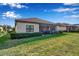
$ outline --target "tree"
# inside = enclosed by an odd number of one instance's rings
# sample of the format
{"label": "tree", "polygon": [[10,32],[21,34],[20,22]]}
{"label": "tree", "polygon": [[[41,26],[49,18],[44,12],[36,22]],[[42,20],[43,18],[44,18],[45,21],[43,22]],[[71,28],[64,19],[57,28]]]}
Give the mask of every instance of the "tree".
{"label": "tree", "polygon": [[9,25],[3,25],[3,30],[6,31],[6,32],[11,30],[13,28]]}

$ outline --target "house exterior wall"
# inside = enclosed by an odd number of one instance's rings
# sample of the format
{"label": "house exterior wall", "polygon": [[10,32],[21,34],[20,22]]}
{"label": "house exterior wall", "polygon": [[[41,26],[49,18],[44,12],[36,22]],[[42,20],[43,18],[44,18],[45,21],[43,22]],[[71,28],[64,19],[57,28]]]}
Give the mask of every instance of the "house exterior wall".
{"label": "house exterior wall", "polygon": [[26,25],[34,25],[34,32],[39,32],[39,24],[29,23],[16,22],[16,29],[15,27],[16,33],[27,33],[26,30]]}
{"label": "house exterior wall", "polygon": [[56,32],[55,28],[56,30],[56,26],[52,24],[43,24],[41,25],[40,23],[40,28],[39,26],[40,32],[45,33],[45,32],[49,33],[53,33]]}
{"label": "house exterior wall", "polygon": [[40,27],[40,31],[49,31],[49,26],[40,26],[39,29]]}
{"label": "house exterior wall", "polygon": [[62,26],[56,26],[56,31],[65,31],[66,29],[66,27]]}

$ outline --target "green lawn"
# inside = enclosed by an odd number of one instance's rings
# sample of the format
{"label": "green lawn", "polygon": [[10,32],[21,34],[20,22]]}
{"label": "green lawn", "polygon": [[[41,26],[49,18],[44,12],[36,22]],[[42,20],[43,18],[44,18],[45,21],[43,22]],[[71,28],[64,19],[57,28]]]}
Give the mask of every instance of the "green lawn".
{"label": "green lawn", "polygon": [[10,37],[9,33],[5,32],[0,32],[0,45],[9,39]]}
{"label": "green lawn", "polygon": [[33,55],[34,56],[49,56],[53,55],[58,56],[63,56],[67,55],[68,56],[79,56],[79,33],[66,33],[62,34],[56,34],[48,35],[37,37],[23,39],[9,40],[8,39],[5,43],[1,44],[0,45],[0,55],[13,55],[11,56],[15,55],[19,56],[17,55],[21,56],[24,55],[29,56]]}
{"label": "green lawn", "polygon": [[4,33],[5,32],[0,32],[0,36],[2,36]]}

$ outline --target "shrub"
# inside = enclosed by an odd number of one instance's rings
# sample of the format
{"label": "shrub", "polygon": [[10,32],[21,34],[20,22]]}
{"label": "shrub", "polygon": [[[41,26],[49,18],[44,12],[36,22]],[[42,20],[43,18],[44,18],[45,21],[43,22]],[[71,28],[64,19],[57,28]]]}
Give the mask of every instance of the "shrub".
{"label": "shrub", "polygon": [[26,38],[30,37],[41,36],[43,34],[39,33],[10,33],[11,39],[15,39]]}

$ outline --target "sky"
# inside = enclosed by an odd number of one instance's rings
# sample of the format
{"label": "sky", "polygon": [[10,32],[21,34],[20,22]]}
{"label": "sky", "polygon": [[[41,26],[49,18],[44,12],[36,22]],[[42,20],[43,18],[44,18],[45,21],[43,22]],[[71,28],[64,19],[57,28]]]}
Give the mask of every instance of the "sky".
{"label": "sky", "polygon": [[77,3],[0,3],[0,25],[5,25],[3,24],[8,25],[14,26],[15,24],[15,19],[22,18],[30,18],[35,17],[33,18],[38,18],[53,22],[54,23],[64,23],[75,24],[79,24],[79,4]]}

